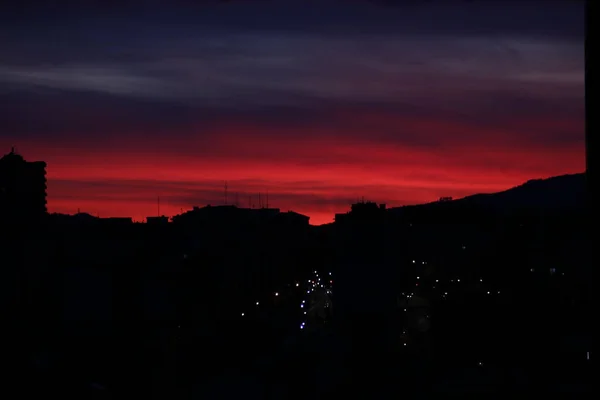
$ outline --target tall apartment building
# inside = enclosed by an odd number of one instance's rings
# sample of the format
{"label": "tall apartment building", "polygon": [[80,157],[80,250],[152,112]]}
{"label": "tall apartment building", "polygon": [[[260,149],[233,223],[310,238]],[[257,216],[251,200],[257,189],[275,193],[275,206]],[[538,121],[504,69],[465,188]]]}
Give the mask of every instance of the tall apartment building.
{"label": "tall apartment building", "polygon": [[28,162],[20,155],[15,153],[14,148],[9,153],[0,158],[0,220],[24,221],[33,220],[43,217],[47,213],[46,200],[46,163],[42,161],[32,162]]}

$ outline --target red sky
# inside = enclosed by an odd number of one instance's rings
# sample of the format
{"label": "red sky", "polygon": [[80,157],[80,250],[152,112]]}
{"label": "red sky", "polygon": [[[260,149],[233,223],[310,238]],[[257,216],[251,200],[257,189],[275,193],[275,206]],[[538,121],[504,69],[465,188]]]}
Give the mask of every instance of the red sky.
{"label": "red sky", "polygon": [[[309,215],[313,224],[331,222],[334,212],[344,212],[352,201],[362,196],[394,206],[432,201],[442,196],[460,197],[475,193],[500,191],[533,178],[580,172],[584,169],[584,146],[580,143],[569,143],[559,146],[514,139],[520,130],[563,124],[575,131],[583,131],[582,121],[525,120],[517,123],[523,127],[489,128],[416,119],[409,121],[370,115],[374,124],[381,123],[388,127],[405,127],[426,132],[443,128],[447,135],[435,139],[438,147],[397,144],[391,139],[350,138],[319,132],[306,138],[290,129],[284,140],[276,129],[251,125],[225,126],[198,139],[191,133],[181,140],[162,145],[156,141],[147,143],[141,138],[120,141],[118,133],[113,140],[90,143],[86,140],[70,142],[68,153],[62,143],[23,143],[28,160],[42,159],[48,162],[49,211],[73,213],[79,209],[103,216],[133,216],[136,221],[157,213],[157,196],[162,197],[160,213],[172,215],[196,205],[225,203],[225,182],[227,180],[229,203],[235,202],[236,195],[241,206],[247,206],[250,198],[258,206],[258,193],[269,194],[270,205],[285,210],[291,209]],[[456,141],[452,135],[456,130],[464,135],[471,131],[469,142]],[[366,116],[349,115],[345,122],[351,127],[355,119],[365,120]]]}
{"label": "red sky", "polygon": [[394,206],[434,201],[442,196],[460,197],[476,193],[501,191],[531,179],[584,171],[584,140],[583,7],[575,2],[555,2],[543,7],[509,6],[509,2],[429,2],[424,6],[384,7],[368,2],[343,7],[324,0],[309,14],[306,7],[268,8],[220,5],[187,14],[165,11],[116,17],[84,10],[72,15],[39,14],[23,19],[0,20],[6,39],[0,46],[0,128],[0,151],[14,145],[26,159],[48,162],[48,211],[74,214],[78,210],[102,216],[132,216],[136,221],[157,213],[157,195],[161,214],[173,215],[193,206],[225,203],[224,183],[228,181],[229,202],[258,204],[258,193],[269,194],[270,206],[310,215],[312,224],[326,223],[360,197]]}

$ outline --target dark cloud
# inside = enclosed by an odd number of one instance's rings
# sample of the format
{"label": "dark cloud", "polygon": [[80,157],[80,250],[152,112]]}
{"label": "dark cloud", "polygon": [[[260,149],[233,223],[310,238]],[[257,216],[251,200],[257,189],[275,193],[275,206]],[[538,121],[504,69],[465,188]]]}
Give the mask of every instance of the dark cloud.
{"label": "dark cloud", "polygon": [[[374,104],[429,109],[432,115],[451,104],[454,112],[479,111],[482,105],[494,106],[494,93],[526,99],[530,103],[555,101],[559,92],[564,103],[578,97],[583,89],[583,42],[526,34],[513,27],[492,35],[480,32],[445,31],[444,24],[435,20],[437,14],[444,21],[459,21],[461,26],[476,26],[479,20],[494,18],[505,22],[514,20],[508,11],[489,11],[498,5],[478,6],[466,14],[461,7],[438,4],[426,9],[418,7],[394,16],[378,7],[357,4],[346,7],[322,5],[324,13],[314,11],[311,7],[278,4],[268,13],[256,11],[261,6],[208,7],[200,15],[165,12],[160,14],[161,23],[152,11],[132,15],[100,14],[64,21],[57,19],[54,24],[7,28],[9,40],[0,45],[3,57],[0,67],[0,94],[5,102],[14,104],[0,117],[11,118],[32,112],[30,105],[23,106],[23,97],[41,105],[50,98],[58,102],[48,108],[62,106],[89,116],[87,109],[96,108],[101,120],[110,121],[112,113],[127,126],[141,113],[151,116],[147,120],[160,126],[159,116],[163,116],[165,124],[189,121],[191,111],[204,121],[204,115],[270,114],[284,119],[298,111],[318,114],[322,110],[349,104]],[[269,30],[280,22],[304,21],[303,30]],[[362,30],[357,22],[405,30],[385,32]],[[252,29],[235,23],[237,17],[261,24],[262,30]],[[565,12],[558,27],[567,26],[578,18]],[[313,23],[322,20],[332,29],[321,33]],[[54,118],[43,124],[48,130],[61,128]],[[547,21],[555,8],[536,10]],[[533,27],[539,22],[530,14],[523,17]],[[417,26],[435,27],[436,32],[422,32]],[[65,119],[74,117],[64,111]],[[7,126],[17,125],[9,120]]]}
{"label": "dark cloud", "polygon": [[[68,22],[97,28],[99,24],[111,24],[116,31],[131,33],[140,32],[147,33],[149,26],[154,26],[153,32],[161,36],[189,30],[220,30],[302,31],[308,29],[326,32],[351,32],[454,33],[481,34],[509,32],[531,35],[583,37],[583,1],[530,0],[526,1],[482,0],[471,1],[455,0],[416,1],[398,0],[371,0],[351,1],[347,0],[223,1],[172,1],[67,2],[62,1],[52,2],[52,7],[45,6],[40,0],[36,6],[15,5],[13,12],[5,7],[6,22],[13,26],[23,26],[26,22],[36,27],[54,25],[66,27]],[[138,20],[143,20],[146,24],[138,24]]]}
{"label": "dark cloud", "polygon": [[[5,11],[0,18],[4,40],[2,47],[4,61],[21,65],[37,61],[54,63],[77,62],[100,63],[109,60],[122,62],[143,61],[165,53],[173,55],[189,50],[195,50],[197,55],[221,54],[228,49],[222,45],[238,34],[270,36],[287,35],[296,36],[315,35],[333,38],[348,38],[360,47],[360,38],[387,36],[457,36],[501,38],[506,36],[552,40],[583,41],[583,3],[575,1],[479,1],[471,2],[439,0],[422,3],[414,2],[398,2],[405,7],[382,7],[368,1],[288,1],[256,1],[204,4],[193,7],[164,2],[154,6],[143,1],[145,7],[104,7],[83,2],[88,7],[27,7],[28,11],[13,15]],[[211,45],[204,44],[202,38],[209,38]]]}
{"label": "dark cloud", "polygon": [[57,141],[73,139],[83,135],[89,138],[94,134],[100,138],[115,135],[147,133],[186,129],[196,123],[202,122],[202,113],[185,106],[167,102],[146,101],[139,99],[120,98],[105,94],[84,92],[73,93],[62,90],[38,88],[33,90],[15,92],[0,95],[0,102],[6,105],[0,112],[0,136],[17,136],[23,140],[28,139],[53,137]]}
{"label": "dark cloud", "polygon": [[[21,141],[41,140],[78,147],[111,142],[128,146],[139,140],[135,147],[146,149],[159,141],[162,149],[184,153],[188,151],[199,152],[198,145],[185,145],[186,139],[197,143],[202,142],[201,151],[216,154],[224,150],[222,146],[212,143],[216,136],[223,134],[234,135],[237,141],[245,135],[281,140],[285,138],[337,138],[342,141],[367,139],[373,142],[433,149],[451,144],[507,140],[512,136],[521,143],[557,145],[582,142],[583,99],[568,101],[561,99],[538,99],[516,93],[489,92],[468,99],[450,100],[448,104],[426,105],[382,103],[316,102],[310,107],[263,107],[240,109],[200,108],[184,104],[116,98],[105,94],[81,93],[77,95],[55,90],[38,90],[33,96],[29,93],[12,94],[0,97],[5,105],[0,112],[0,137]],[[263,152],[249,146],[247,152],[260,156]],[[226,153],[231,154],[232,146],[226,146]]]}

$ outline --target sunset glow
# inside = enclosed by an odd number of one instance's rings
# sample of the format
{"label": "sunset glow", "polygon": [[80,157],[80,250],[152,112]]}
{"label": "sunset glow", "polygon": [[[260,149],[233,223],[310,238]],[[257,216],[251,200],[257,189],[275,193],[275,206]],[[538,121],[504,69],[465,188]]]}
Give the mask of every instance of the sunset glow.
{"label": "sunset glow", "polygon": [[[3,29],[10,39],[0,44],[3,56],[0,65],[0,152],[7,153],[13,144],[28,161],[43,160],[48,163],[48,211],[74,214],[78,209],[99,216],[130,216],[140,221],[159,212],[171,216],[196,205],[225,204],[225,181],[227,185],[227,203],[258,206],[258,193],[269,194],[269,206],[310,215],[312,224],[328,223],[360,196],[393,206],[433,201],[442,196],[461,197],[476,193],[501,191],[531,179],[584,171],[585,166],[583,49],[582,6],[565,2],[544,10],[513,7],[511,2],[472,6],[477,17],[471,30],[452,23],[432,25],[417,6],[406,9],[387,8],[365,2],[338,13],[339,24],[324,30],[314,14],[295,13],[292,5],[271,10],[277,16],[260,27],[193,23],[177,13],[147,13],[127,24],[110,16],[67,15],[42,29],[12,22]],[[242,13],[239,9],[216,5],[196,15],[199,20]],[[362,19],[362,34],[354,29],[358,16],[368,11],[371,17]],[[443,19],[443,6],[432,6],[434,17]],[[549,14],[554,15],[554,30],[546,26]],[[334,14],[339,8],[325,7],[321,12]],[[258,4],[246,12],[262,14]],[[71,41],[59,41],[80,29]],[[488,25],[493,32],[483,32],[479,27]],[[514,19],[527,21],[517,27]],[[136,26],[135,36],[127,26]]]}

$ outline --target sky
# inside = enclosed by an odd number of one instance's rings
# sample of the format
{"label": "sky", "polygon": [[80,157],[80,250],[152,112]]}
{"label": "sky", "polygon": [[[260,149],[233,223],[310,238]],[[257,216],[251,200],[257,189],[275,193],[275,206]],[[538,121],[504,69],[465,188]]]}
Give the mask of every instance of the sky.
{"label": "sky", "polygon": [[269,197],[269,206],[307,214],[312,225],[331,222],[335,212],[345,212],[359,197],[394,206],[434,201],[443,196],[462,197],[470,194],[501,191],[531,179],[581,172],[585,169],[584,110],[584,2],[570,1],[335,0],[227,1],[180,2],[155,0],[143,2],[64,2],[53,8],[31,3],[0,10],[0,153],[7,153],[13,145],[28,161],[47,161],[48,211],[74,214],[79,211],[102,216],[130,216],[139,221],[158,213],[171,216],[196,206],[230,204],[259,207],[258,193]]}

